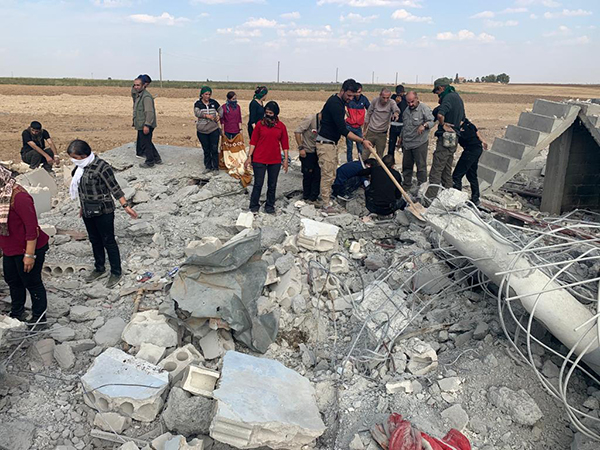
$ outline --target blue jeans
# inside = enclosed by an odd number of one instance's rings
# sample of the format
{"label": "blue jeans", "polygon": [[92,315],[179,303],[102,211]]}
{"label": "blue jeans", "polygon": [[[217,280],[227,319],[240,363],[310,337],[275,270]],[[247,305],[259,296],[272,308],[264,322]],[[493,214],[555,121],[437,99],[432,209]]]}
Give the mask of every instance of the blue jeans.
{"label": "blue jeans", "polygon": [[[352,152],[353,154],[353,143],[350,139],[346,138],[347,154],[347,162],[353,161]],[[360,137],[363,137],[363,132],[361,127],[354,128],[346,124],[348,130]],[[357,142],[356,144],[358,153],[362,156],[363,145]]]}

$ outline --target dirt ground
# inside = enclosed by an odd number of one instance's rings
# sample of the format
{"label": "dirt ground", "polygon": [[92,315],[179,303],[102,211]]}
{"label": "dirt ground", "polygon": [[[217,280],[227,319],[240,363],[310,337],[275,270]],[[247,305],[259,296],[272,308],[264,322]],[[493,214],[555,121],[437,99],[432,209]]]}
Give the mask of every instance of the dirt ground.
{"label": "dirt ground", "polygon": [[[49,132],[61,152],[65,150],[69,142],[76,138],[87,140],[96,152],[102,152],[135,140],[135,132],[131,126],[132,102],[129,89],[110,87],[76,87],[0,85],[0,160],[18,160],[21,146],[21,133],[33,119],[40,121]],[[467,116],[479,126],[484,136],[491,145],[495,137],[502,136],[507,125],[516,123],[521,112],[532,107],[534,100],[541,97],[553,100],[600,97],[600,86],[500,85],[467,84],[459,87],[466,105]],[[199,92],[191,89],[161,89],[154,85],[150,90],[155,97],[158,114],[158,126],[154,136],[156,143],[187,146],[199,146],[195,131],[193,107]],[[303,118],[320,110],[324,102],[332,92],[271,91],[268,97],[280,103],[282,120],[287,126],[290,134]],[[252,91],[239,91],[238,96],[244,116],[243,121],[247,122],[248,104],[252,97]],[[421,100],[433,108],[438,100],[433,94],[421,94]],[[216,90],[213,96],[220,102],[224,101],[226,90]],[[376,96],[376,92],[365,92],[370,99]]]}

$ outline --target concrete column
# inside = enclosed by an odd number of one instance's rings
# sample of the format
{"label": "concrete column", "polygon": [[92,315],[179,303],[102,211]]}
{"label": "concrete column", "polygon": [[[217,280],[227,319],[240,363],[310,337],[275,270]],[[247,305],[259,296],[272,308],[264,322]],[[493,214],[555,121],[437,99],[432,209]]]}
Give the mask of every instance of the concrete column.
{"label": "concrete column", "polygon": [[569,155],[573,132],[573,124],[563,134],[550,144],[550,150],[547,159],[545,176],[542,199],[540,210],[546,212],[553,214],[561,214],[563,196],[564,198],[565,182],[569,159]]}

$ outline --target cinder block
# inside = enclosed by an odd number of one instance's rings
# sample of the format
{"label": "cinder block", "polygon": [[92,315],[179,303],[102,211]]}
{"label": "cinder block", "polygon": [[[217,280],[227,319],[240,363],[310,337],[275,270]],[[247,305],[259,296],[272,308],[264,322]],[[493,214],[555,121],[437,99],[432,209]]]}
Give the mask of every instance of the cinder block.
{"label": "cinder block", "polygon": [[275,286],[274,291],[279,302],[286,299],[291,299],[300,293],[302,289],[302,286],[300,281],[301,273],[299,269],[295,264],[294,267],[283,275],[281,277],[279,283]]}
{"label": "cinder block", "polygon": [[190,365],[185,371],[181,388],[194,395],[199,395],[211,398],[213,397],[213,392],[220,376],[219,372],[207,368]]}
{"label": "cinder block", "polygon": [[552,117],[537,114],[528,112],[522,112],[518,122],[518,126],[531,129],[546,133],[551,133],[555,126],[558,120]]}
{"label": "cinder block", "polygon": [[240,231],[252,228],[254,219],[254,216],[252,212],[243,212],[241,213],[240,213],[236,222],[236,228]]}
{"label": "cinder block", "polygon": [[185,250],[186,256],[190,257],[195,255],[198,256],[205,256],[221,248],[223,244],[222,244],[221,240],[215,237],[205,237],[200,240],[196,240],[189,242]]}
{"label": "cinder block", "polygon": [[140,349],[135,357],[142,359],[151,363],[152,364],[157,364],[161,360],[164,355],[166,348],[164,347],[155,345],[151,343],[144,342],[140,345]]}
{"label": "cinder block", "polygon": [[539,131],[526,128],[514,125],[509,125],[506,131],[505,139],[512,141],[518,142],[530,146],[535,147],[542,138],[542,133]]}
{"label": "cinder block", "polygon": [[349,270],[349,266],[348,261],[346,258],[339,255],[333,255],[330,262],[330,271],[333,273],[347,273]]}
{"label": "cinder block", "polygon": [[331,250],[335,248],[337,244],[337,236],[339,232],[339,227],[331,224],[316,221],[308,219],[301,219],[302,228],[297,238],[297,245],[305,248],[309,250],[314,250],[323,252]]}
{"label": "cinder block", "polygon": [[514,160],[506,156],[498,154],[493,151],[484,151],[482,154],[480,159],[481,163],[488,167],[490,167],[500,172],[507,172]]}
{"label": "cinder block", "polygon": [[541,99],[536,99],[534,103],[533,113],[546,116],[552,117],[563,118],[567,116],[571,109],[572,105],[567,103],[557,102]]}
{"label": "cinder block", "polygon": [[177,349],[159,363],[159,366],[169,373],[169,378],[171,385],[178,381],[183,377],[183,372],[189,365],[204,362],[204,358],[192,344],[188,344],[185,346]]}

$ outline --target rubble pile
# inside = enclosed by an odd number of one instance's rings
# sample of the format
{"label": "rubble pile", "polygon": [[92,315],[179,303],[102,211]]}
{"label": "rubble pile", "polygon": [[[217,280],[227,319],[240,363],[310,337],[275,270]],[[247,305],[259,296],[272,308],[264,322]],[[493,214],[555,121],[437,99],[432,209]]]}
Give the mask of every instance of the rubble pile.
{"label": "rubble pile", "polygon": [[[117,289],[107,290],[102,279],[85,285],[82,275],[91,266],[92,254],[75,202],[69,201],[61,173],[50,211],[40,212],[40,223],[54,230],[45,279],[49,293],[49,329],[24,340],[17,324],[0,319],[0,353],[3,361],[20,345],[0,374],[0,449],[174,449],[221,450],[234,448],[291,449],[380,449],[369,430],[396,411],[431,436],[444,436],[450,427],[463,432],[474,448],[490,450],[585,447],[590,441],[570,424],[561,405],[548,396],[531,371],[510,349],[499,321],[496,301],[465,260],[438,250],[446,244],[437,230],[402,211],[387,223],[368,220],[361,196],[349,201],[345,212],[327,216],[301,199],[299,166],[279,178],[277,214],[247,215],[248,195],[238,182],[224,173],[203,175],[200,149],[163,146],[160,151],[165,163],[148,172],[136,166],[131,144],[101,155],[118,171],[119,181],[140,217],[137,221],[117,212],[115,227],[122,255],[125,277]],[[600,416],[600,388],[574,372],[571,382],[572,395],[585,404],[590,417]],[[558,381],[561,359],[540,346],[533,346],[537,364],[547,378]],[[539,327],[547,342],[553,338]]]}

